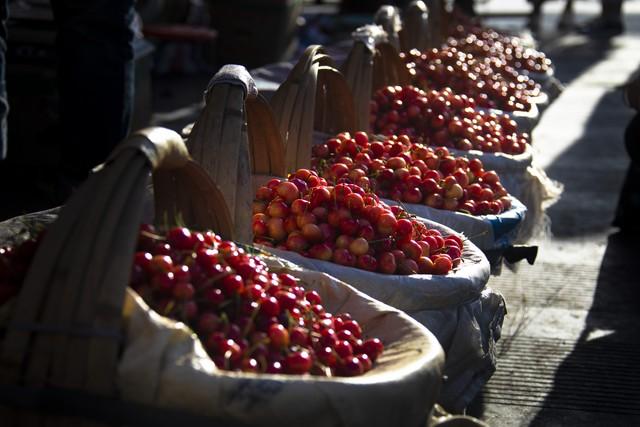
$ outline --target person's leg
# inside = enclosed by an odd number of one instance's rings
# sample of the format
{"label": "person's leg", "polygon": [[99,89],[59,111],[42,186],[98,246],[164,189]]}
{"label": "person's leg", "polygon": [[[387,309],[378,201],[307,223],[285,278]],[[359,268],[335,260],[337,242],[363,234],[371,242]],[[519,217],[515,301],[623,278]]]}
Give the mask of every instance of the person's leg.
{"label": "person's leg", "polygon": [[8,2],[8,0],[0,0],[0,162],[6,158],[8,145],[7,136],[7,118],[9,108],[6,87],[6,61],[7,39]]}
{"label": "person's leg", "polygon": [[622,0],[601,0],[601,4],[602,8],[601,16],[603,21],[609,24],[615,25],[618,24],[622,25]]}
{"label": "person's leg", "polygon": [[625,131],[625,145],[631,161],[627,173],[620,195],[613,224],[615,226],[620,227],[623,232],[640,233],[640,222],[637,221],[640,214],[640,113],[637,113],[628,125]]}
{"label": "person's leg", "polygon": [[529,0],[532,4],[532,10],[529,16],[528,26],[531,30],[531,31],[535,32],[539,31],[540,23],[540,18],[542,10],[542,4],[544,0]]}
{"label": "person's leg", "polygon": [[624,25],[622,17],[622,0],[601,0],[601,13],[599,17],[588,23],[581,29],[582,32],[588,35],[603,37],[609,37],[621,34],[624,30]]}
{"label": "person's leg", "polygon": [[457,7],[467,15],[470,16],[476,16],[474,5],[474,0],[455,0],[455,6]]}
{"label": "person's leg", "polygon": [[52,0],[52,6],[58,27],[57,46],[59,63],[58,70],[59,81],[63,172],[72,179],[82,180],[91,168],[104,161],[109,153],[127,134],[130,120],[133,100],[133,33],[131,26],[134,16],[133,5],[135,0]]}
{"label": "person's leg", "polygon": [[574,11],[573,6],[574,0],[566,0],[564,8],[562,14],[558,23],[558,29],[566,29],[570,28],[574,26]]}

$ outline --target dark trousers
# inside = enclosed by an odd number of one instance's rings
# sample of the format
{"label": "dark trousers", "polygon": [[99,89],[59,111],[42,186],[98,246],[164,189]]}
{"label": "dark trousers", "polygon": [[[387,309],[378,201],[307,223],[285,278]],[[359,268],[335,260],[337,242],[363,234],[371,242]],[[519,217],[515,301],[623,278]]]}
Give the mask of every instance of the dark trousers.
{"label": "dark trousers", "polygon": [[[126,136],[129,126],[133,97],[133,33],[131,26],[134,15],[134,0],[51,0],[52,7],[56,21],[57,31],[56,45],[58,61],[58,79],[60,99],[61,155],[63,172],[81,180],[91,168],[102,162],[117,143]],[[0,98],[0,118],[2,122],[0,138],[1,155],[5,155],[7,149],[6,120],[8,107],[5,83],[5,69],[7,0],[0,0]]]}
{"label": "dark trousers", "polygon": [[638,220],[640,217],[640,113],[637,113],[628,125],[625,134],[625,145],[631,161],[620,195],[616,213],[613,225],[620,227],[624,232],[640,233],[640,223]]}

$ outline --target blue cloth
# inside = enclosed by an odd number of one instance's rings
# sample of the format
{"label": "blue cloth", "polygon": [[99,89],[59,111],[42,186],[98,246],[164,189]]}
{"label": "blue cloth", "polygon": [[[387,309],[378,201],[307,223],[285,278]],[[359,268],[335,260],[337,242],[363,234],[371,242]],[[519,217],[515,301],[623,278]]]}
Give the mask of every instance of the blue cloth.
{"label": "blue cloth", "polygon": [[512,245],[517,233],[519,225],[523,222],[526,215],[527,208],[521,202],[514,198],[512,198],[512,208],[499,215],[486,215],[485,218],[491,225],[493,230],[495,242],[494,248],[504,248]]}

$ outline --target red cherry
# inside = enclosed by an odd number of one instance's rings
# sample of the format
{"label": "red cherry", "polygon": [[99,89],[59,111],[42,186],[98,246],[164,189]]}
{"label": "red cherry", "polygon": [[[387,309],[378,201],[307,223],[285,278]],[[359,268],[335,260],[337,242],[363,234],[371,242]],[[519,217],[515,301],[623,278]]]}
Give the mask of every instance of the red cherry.
{"label": "red cherry", "polygon": [[221,281],[221,286],[226,296],[232,296],[241,292],[244,287],[244,283],[241,276],[237,275],[231,275],[224,277]]}
{"label": "red cherry", "polygon": [[375,363],[378,357],[383,353],[384,347],[381,341],[377,338],[371,338],[373,339],[368,339],[364,341],[361,347],[362,353],[367,354],[369,358]]}
{"label": "red cherry", "polygon": [[338,374],[342,376],[356,376],[364,374],[364,367],[360,360],[357,356],[349,356],[344,360],[342,364],[339,365],[338,370]]}
{"label": "red cherry", "polygon": [[271,296],[260,301],[260,311],[266,316],[276,316],[280,314],[280,305],[278,301],[275,297]]}
{"label": "red cherry", "polygon": [[195,290],[193,286],[189,283],[177,283],[173,289],[173,296],[178,300],[182,300],[182,301],[191,299],[195,295]]}
{"label": "red cherry", "polygon": [[167,234],[167,242],[174,248],[180,250],[186,250],[193,249],[196,243],[195,237],[187,228],[183,227],[177,227],[169,230]]}
{"label": "red cherry", "polygon": [[285,358],[284,363],[284,369],[286,373],[291,374],[302,374],[307,373],[310,371],[313,364],[313,360],[308,352],[303,350],[291,353]]}

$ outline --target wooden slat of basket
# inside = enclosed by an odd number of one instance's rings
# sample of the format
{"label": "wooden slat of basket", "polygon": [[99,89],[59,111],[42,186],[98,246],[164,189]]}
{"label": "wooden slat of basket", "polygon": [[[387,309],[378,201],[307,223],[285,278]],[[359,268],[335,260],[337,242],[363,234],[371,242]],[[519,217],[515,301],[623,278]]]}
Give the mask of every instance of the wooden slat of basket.
{"label": "wooden slat of basket", "polygon": [[[82,287],[83,295],[74,324],[91,330],[118,333],[122,327],[120,314],[125,289],[114,290],[110,283],[127,283],[130,276],[130,268],[121,268],[122,265],[130,265],[135,250],[136,242],[121,238],[122,235],[136,235],[139,225],[137,218],[142,218],[143,204],[139,202],[144,198],[149,171],[143,164],[147,161],[138,155],[126,163],[128,168],[139,173],[131,179],[133,189],[119,198],[124,202],[118,210],[117,199],[109,207],[110,218],[104,221],[96,240],[95,249],[105,253],[105,262],[89,270],[84,283],[97,283],[96,290],[86,286]],[[70,387],[80,384],[81,388],[102,395],[109,395],[114,392],[113,373],[117,371],[118,356],[121,343],[113,338],[93,336],[88,338],[70,337],[66,358],[60,361],[66,365],[65,369],[60,371],[59,378],[52,378],[52,382]],[[71,426],[96,427],[101,424],[88,420],[55,417],[58,426]],[[126,188],[132,173],[129,177],[122,176],[115,186]],[[117,229],[117,233],[109,233],[112,226]],[[54,364],[54,376],[59,362]]]}
{"label": "wooden slat of basket", "polygon": [[[136,240],[123,239],[119,236],[137,235],[144,206],[138,201],[143,199],[148,178],[148,170],[141,163],[138,155],[134,162],[128,162],[130,167],[142,171],[134,179],[138,185],[133,187],[127,196],[122,198],[124,203],[119,213],[117,207],[111,207],[113,213],[110,217],[106,227],[101,227],[103,231],[98,237],[97,244],[104,242],[106,261],[101,268],[92,270],[92,276],[86,276],[87,283],[98,282],[97,295],[91,295],[85,287],[84,301],[79,312],[82,324],[86,323],[96,331],[120,331],[122,326],[121,313],[126,287],[111,288],[110,283],[129,283],[131,266],[136,247]],[[87,377],[85,381],[85,388],[101,394],[109,394],[113,392],[113,372],[117,372],[117,365],[120,342],[112,339],[94,336],[79,343],[87,356]],[[75,365],[69,356],[67,367],[67,374],[73,370]],[[118,233],[108,235],[112,223]],[[90,308],[92,301],[94,306]]]}
{"label": "wooden slat of basket", "polygon": [[402,28],[397,25],[402,23],[399,11],[397,7],[389,5],[382,5],[374,15],[374,23],[382,27],[386,33],[389,41],[396,49],[400,49],[399,30]]}
{"label": "wooden slat of basket", "polygon": [[[31,319],[31,323],[58,324],[69,328],[76,303],[77,294],[73,285],[86,264],[85,258],[90,254],[83,250],[74,250],[73,245],[66,245],[58,250],[55,257],[50,260],[50,268],[54,292],[49,295],[47,299],[51,301],[47,306],[43,314]],[[51,368],[53,353],[57,348],[54,343],[58,346],[65,346],[58,340],[62,335],[46,334],[38,336],[33,345],[34,350],[26,374],[27,384],[40,385],[45,383],[48,377],[48,373]],[[82,206],[69,206],[65,211],[65,217],[70,221],[66,228],[81,237],[86,235],[87,230],[75,225]],[[79,264],[73,266],[72,262],[76,256]],[[100,188],[97,194],[104,195],[104,188]],[[62,276],[59,272],[63,272]]]}
{"label": "wooden slat of basket", "polygon": [[[218,186],[212,182],[210,178],[203,169],[191,161],[180,173],[180,183],[178,189],[190,187],[194,189],[193,197],[190,201],[191,206],[193,206],[193,215],[189,220],[192,227],[196,227],[200,229],[210,229],[215,230],[223,236],[234,236],[233,222],[229,212],[224,202],[224,197]],[[209,223],[214,218],[216,222],[215,228]]]}
{"label": "wooden slat of basket", "polygon": [[391,85],[407,85],[410,81],[408,70],[400,58],[396,49],[391,45],[387,43],[380,43],[377,47],[377,51],[374,60],[374,69],[373,73],[374,77],[372,92],[373,93],[379,89]]}
{"label": "wooden slat of basket", "polygon": [[299,81],[304,79],[312,64],[316,63],[318,65],[334,67],[336,66],[332,58],[328,55],[326,53],[324,49],[321,45],[310,45],[305,50],[292,69],[287,78],[287,80]]}
{"label": "wooden slat of basket", "polygon": [[236,199],[234,223],[234,234],[238,242],[249,244],[253,241],[252,221],[253,215],[253,183],[251,171],[251,164],[247,130],[246,123],[246,116],[244,116],[241,128],[238,160],[238,172],[236,180],[237,195]]}
{"label": "wooden slat of basket", "polygon": [[[92,316],[103,315],[108,308],[112,310],[106,314],[117,319],[121,300],[110,307],[99,299],[103,278],[109,272],[112,258],[124,255],[110,250],[111,241],[115,235],[121,236],[120,230],[126,230],[129,210],[139,211],[141,216],[142,205],[140,201],[145,187],[145,177],[149,172],[142,170],[145,159],[133,152],[118,159],[111,167],[115,170],[121,164],[116,179],[105,181],[103,188],[98,187],[97,191],[104,191],[104,195],[94,202],[88,210],[77,214],[86,217],[83,234],[75,240],[80,254],[74,254],[60,266],[64,268],[68,264],[71,271],[76,269],[74,264],[80,262],[88,264],[83,268],[77,268],[74,277],[69,277],[66,287],[76,288],[75,305],[71,315],[58,313],[58,319],[43,319],[44,323],[60,323],[60,318],[69,317],[71,327],[92,330]],[[100,354],[102,371],[93,372],[87,368],[89,338],[57,335],[54,341],[54,350],[50,377],[53,384],[64,387],[82,388],[92,376],[95,383],[87,389],[103,394],[112,393],[112,378],[102,378],[100,372],[115,372],[108,367],[110,358],[115,359],[116,353],[110,355],[106,352]],[[135,193],[137,198],[131,199],[128,191],[121,191],[120,188],[128,189],[135,186],[139,189]],[[119,323],[103,330],[116,334],[119,330]],[[118,344],[116,340],[108,339],[116,350]],[[123,254],[133,257],[133,241],[131,250]],[[134,235],[139,223],[132,227]],[[119,294],[124,299],[124,287]],[[124,275],[123,282],[127,281],[128,277]],[[102,225],[98,228],[94,227],[97,223]],[[121,274],[124,269],[117,269]]]}
{"label": "wooden slat of basket", "polygon": [[318,64],[320,66],[324,66],[334,68],[336,68],[336,65],[331,56],[325,53],[319,53],[314,56],[313,61],[313,62]]}
{"label": "wooden slat of basket", "polygon": [[[313,143],[313,130],[325,131],[330,128],[332,132],[356,128],[355,121],[355,114],[352,110],[353,101],[347,99],[350,95],[350,90],[344,90],[348,85],[338,79],[343,76],[329,75],[322,86],[318,85],[319,73],[321,69],[330,69],[337,73],[333,60],[326,54],[321,46],[309,46],[294,67],[288,77],[271,99],[271,104],[284,142],[285,152],[285,167],[287,171],[309,166],[311,147]],[[340,98],[327,105],[325,91],[329,84],[329,92]]]}
{"label": "wooden slat of basket", "polygon": [[283,143],[285,154],[285,170],[292,161],[286,157],[288,144],[293,143],[290,132],[291,118],[294,113],[294,102],[300,91],[302,85],[300,81],[295,81],[287,79],[279,88],[271,99],[270,103],[272,107],[278,124],[278,128],[283,139]]}
{"label": "wooden slat of basket", "polygon": [[[96,248],[96,236],[100,231],[94,226],[103,219],[107,205],[116,192],[113,183],[94,176],[90,178],[89,186],[94,189],[93,202],[90,206],[78,206],[65,212],[65,217],[73,219],[75,239],[62,250],[60,256],[55,261],[55,270],[49,283],[51,288],[56,290],[49,296],[49,302],[38,320],[40,324],[57,325],[69,329],[75,328],[77,311],[82,304],[81,295],[83,282],[94,294],[97,283],[84,281],[88,269],[100,264],[104,256],[98,255],[94,258]],[[27,368],[26,377],[27,384],[36,385],[45,384],[49,378],[55,383],[60,380],[59,386],[81,387],[82,377],[77,381],[76,377],[85,373],[83,367],[77,366],[69,376],[65,376],[65,360],[67,356],[70,337],[63,333],[57,334],[41,334],[34,339],[32,354]],[[126,169],[127,163],[123,161],[112,164],[112,168],[118,174],[134,172]],[[86,361],[86,354],[72,355]],[[81,217],[87,218],[82,222]]]}
{"label": "wooden slat of basket", "polygon": [[439,47],[446,40],[445,27],[443,20],[444,18],[445,8],[442,0],[429,0],[427,4],[429,11],[429,20],[430,36],[432,47]]}
{"label": "wooden slat of basket", "polygon": [[218,186],[222,193],[234,225],[234,236],[239,242],[251,242],[251,220],[247,213],[251,208],[252,197],[251,190],[251,168],[247,134],[245,127],[246,120],[244,104],[246,94],[243,86],[223,82],[212,86],[207,93],[207,105],[194,125],[192,132],[187,144],[194,159],[200,163]]}
{"label": "wooden slat of basket", "polygon": [[[189,195],[179,190],[181,183],[179,183],[175,171],[162,170],[164,171],[156,171],[153,175],[153,188],[163,188],[163,192],[158,192],[154,190],[154,198],[155,226],[161,229],[167,225],[170,218],[175,218],[181,215],[193,216],[193,206],[185,201]],[[214,216],[211,219],[213,230],[217,224]],[[182,210],[178,211],[177,206],[183,206]]]}
{"label": "wooden slat of basket", "polygon": [[362,130],[369,130],[370,102],[372,92],[373,66],[373,54],[362,42],[355,42],[343,66],[343,73],[352,91],[355,106],[356,128]]}
{"label": "wooden slat of basket", "polygon": [[285,171],[289,171],[294,170],[297,159],[297,144],[300,133],[301,121],[304,116],[303,112],[305,107],[302,100],[304,96],[308,82],[301,77],[297,78],[288,78],[274,95],[271,101],[278,123],[278,127],[283,138],[284,154],[284,165]]}
{"label": "wooden slat of basket", "polygon": [[[212,182],[208,174],[191,162],[187,166],[179,171],[156,171],[153,176],[154,188],[159,189],[156,193],[156,218],[158,226],[164,226],[164,218],[177,218],[180,214],[189,221],[189,226],[201,229],[212,229],[225,238],[232,238],[234,234],[233,223],[223,195],[217,185]],[[191,189],[187,193],[186,189]]]}
{"label": "wooden slat of basket", "polygon": [[258,97],[246,99],[246,105],[249,144],[252,151],[252,170],[253,174],[269,175],[274,176],[284,176],[286,172],[284,159],[285,155],[284,144],[276,123],[273,111],[265,98],[259,95]]}
{"label": "wooden slat of basket", "polygon": [[281,129],[285,127],[285,170],[290,171],[295,170],[297,159],[298,144],[301,137],[302,122],[305,116],[304,111],[304,98],[307,88],[301,85],[297,85],[295,91],[291,91],[292,95],[286,99],[286,106],[284,110],[287,115],[282,117],[281,124]]}
{"label": "wooden slat of basket", "polygon": [[[207,156],[206,153],[210,150],[214,152],[219,152],[221,137],[222,122],[224,118],[224,113],[221,108],[216,109],[212,108],[205,108],[198,119],[193,125],[189,138],[186,143],[192,157],[201,164],[204,169],[208,171],[213,171],[217,170],[218,156]],[[207,96],[214,100],[217,105],[226,105],[227,101],[227,87],[221,86]]]}
{"label": "wooden slat of basket", "polygon": [[[269,129],[267,125],[260,120],[259,113],[252,112],[251,103],[248,99],[246,104],[247,114],[247,121],[249,142],[251,153],[251,170],[253,174],[258,174],[269,175],[271,168],[270,159],[272,155],[270,151],[269,143],[265,140],[268,136]],[[261,132],[264,126],[266,132]],[[276,133],[279,133],[276,127]],[[276,126],[274,121],[273,125]]]}
{"label": "wooden slat of basket", "polygon": [[307,167],[310,163],[312,142],[315,114],[315,97],[317,86],[317,74],[318,64],[315,63],[311,65],[303,85],[300,88],[295,98],[290,98],[289,101],[292,105],[292,114],[289,119],[288,136],[289,143],[285,147],[286,170],[290,171],[294,171],[302,167]]}
{"label": "wooden slat of basket", "polygon": [[429,11],[426,5],[422,0],[411,2],[407,7],[403,15],[403,28],[400,33],[401,49],[406,52],[412,49],[417,49],[421,51],[425,51],[431,47],[429,20]]}
{"label": "wooden slat of basket", "polygon": [[282,138],[283,146],[286,150],[287,141],[288,123],[281,118],[288,117],[291,115],[290,107],[292,106],[286,103],[286,99],[293,95],[297,89],[293,87],[293,84],[285,84],[283,83],[273,95],[269,102],[274,114],[276,121],[277,127]]}
{"label": "wooden slat of basket", "polygon": [[[238,196],[238,183],[239,167],[238,160],[240,156],[240,142],[243,141],[242,132],[245,123],[244,108],[244,99],[245,95],[242,88],[235,86],[224,87],[220,88],[227,91],[227,102],[222,106],[224,109],[224,119],[221,131],[219,145],[220,152],[210,152],[216,157],[226,161],[220,161],[214,175],[212,175],[212,179],[218,184],[227,202],[232,218],[236,218],[236,200]],[[217,85],[214,90],[215,93]]]}
{"label": "wooden slat of basket", "polygon": [[[233,109],[230,104],[241,105],[244,101],[244,93],[241,87],[232,87],[228,85],[217,85],[210,89],[206,108],[195,124],[187,144],[190,152],[194,159],[199,162],[210,175],[213,181],[218,183],[223,193],[232,218],[235,216],[235,210],[236,188],[235,183],[238,172],[237,168],[239,132],[242,124],[237,124],[238,120],[243,120],[242,112]],[[230,139],[231,126],[228,126],[227,120],[233,120],[236,124],[234,133],[235,139]]]}
{"label": "wooden slat of basket", "polygon": [[307,47],[289,73],[285,81],[295,81],[299,82],[303,79],[307,72],[309,67],[313,62],[314,57],[318,54],[319,49],[319,45],[312,45]]}
{"label": "wooden slat of basket", "polygon": [[389,85],[404,85],[409,84],[410,80],[409,72],[399,57],[397,50],[387,42],[378,42],[374,53],[361,42],[356,41],[345,63],[343,70],[350,87],[351,87],[355,104],[356,124],[358,129],[369,130],[370,126],[369,120],[370,114],[370,101],[376,90]]}
{"label": "wooden slat of basket", "polygon": [[350,88],[344,76],[339,71],[332,67],[324,66],[320,66],[318,72],[318,81],[316,95],[315,118],[315,130],[327,133],[333,134],[344,131],[352,131],[356,130],[355,108],[353,96]]}

